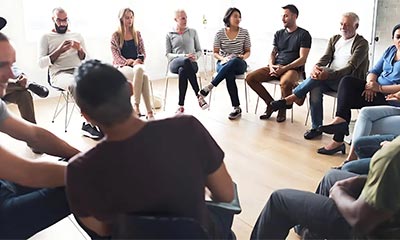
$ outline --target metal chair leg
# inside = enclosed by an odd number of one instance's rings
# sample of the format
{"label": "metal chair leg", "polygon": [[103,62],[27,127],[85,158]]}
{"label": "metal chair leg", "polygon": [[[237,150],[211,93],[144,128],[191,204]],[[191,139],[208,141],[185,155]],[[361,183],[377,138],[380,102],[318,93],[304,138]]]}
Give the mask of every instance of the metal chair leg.
{"label": "metal chair leg", "polygon": [[169,79],[170,78],[166,77],[166,83],[165,87],[164,102],[163,111],[165,111],[166,103],[167,93],[168,87],[168,83]]}

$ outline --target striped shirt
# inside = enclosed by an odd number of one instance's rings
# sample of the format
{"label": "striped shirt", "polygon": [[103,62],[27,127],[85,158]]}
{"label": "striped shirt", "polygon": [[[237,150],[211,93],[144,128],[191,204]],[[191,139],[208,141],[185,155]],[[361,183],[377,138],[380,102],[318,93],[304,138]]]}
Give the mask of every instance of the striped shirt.
{"label": "striped shirt", "polygon": [[238,34],[235,39],[229,39],[226,34],[225,29],[226,28],[223,28],[217,32],[217,33],[214,40],[214,48],[219,48],[220,50],[219,54],[224,57],[234,54],[233,55],[245,54],[245,49],[250,49],[251,45],[250,38],[248,31],[248,30],[239,27],[239,31]]}

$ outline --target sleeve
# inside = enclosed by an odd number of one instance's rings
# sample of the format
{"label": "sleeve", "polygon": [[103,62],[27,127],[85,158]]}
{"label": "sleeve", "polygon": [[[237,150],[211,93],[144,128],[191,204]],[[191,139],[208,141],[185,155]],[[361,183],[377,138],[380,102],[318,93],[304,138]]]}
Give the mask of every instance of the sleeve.
{"label": "sleeve", "polygon": [[213,47],[216,48],[221,49],[221,39],[220,34],[221,36],[220,32],[222,31],[218,31],[215,36],[214,41]]}
{"label": "sleeve", "polygon": [[395,47],[393,46],[392,46],[387,49],[386,50],[382,56],[377,62],[374,66],[369,72],[370,73],[376,74],[378,77],[383,71],[383,67],[385,59],[389,54],[392,47]]}
{"label": "sleeve", "polygon": [[251,48],[251,44],[250,35],[247,29],[246,31],[244,45],[244,50],[249,49]]}
{"label": "sleeve", "polygon": [[370,169],[367,180],[360,197],[370,205],[377,209],[384,209],[394,213],[400,210],[400,192],[395,189],[400,180],[400,137],[397,138],[376,153],[371,160]]}
{"label": "sleeve", "polygon": [[327,47],[324,54],[316,64],[317,65],[321,67],[329,66],[327,65],[332,61],[334,52],[334,45],[335,39],[337,36],[338,35],[334,36],[329,39]]}
{"label": "sleeve", "polygon": [[144,42],[140,32],[138,31],[136,31],[138,40],[138,54],[140,54],[144,56],[144,61],[146,58],[146,53],[144,45]]}
{"label": "sleeve", "polygon": [[69,161],[66,172],[66,192],[68,200],[69,205],[72,212],[79,217],[84,217],[93,216],[90,213],[91,205],[91,201],[88,197],[86,190],[89,184],[87,184],[88,180],[86,178],[87,174],[85,174],[85,170],[87,171],[82,163],[82,157],[77,156]]}
{"label": "sleeve", "polygon": [[80,34],[79,33],[80,44],[85,54],[85,56],[84,60],[85,60],[89,59],[89,55],[86,47],[85,41],[82,35]]}
{"label": "sleeve", "polygon": [[312,40],[312,38],[308,31],[304,30],[304,34],[303,32],[300,45],[301,48],[311,48]]}
{"label": "sleeve", "polygon": [[176,58],[182,56],[182,57],[186,54],[183,54],[173,53],[173,49],[172,42],[170,35],[171,34],[167,34],[166,37],[166,54],[168,61],[169,62]]}
{"label": "sleeve", "polygon": [[197,32],[194,28],[193,30],[194,32],[194,45],[196,53],[196,59],[199,59],[202,55],[202,50],[200,44],[199,37]]}
{"label": "sleeve", "polygon": [[279,31],[278,31],[274,34],[273,45],[274,47],[278,47],[279,39]]}
{"label": "sleeve", "polygon": [[198,153],[198,157],[203,161],[204,170],[205,174],[209,175],[217,170],[221,165],[223,161],[224,157],[224,153],[217,143],[210,134],[204,126],[195,117],[191,116],[192,125],[195,132],[193,136],[197,136],[199,146],[202,146]]}
{"label": "sleeve", "polygon": [[40,68],[44,68],[48,67],[52,65],[49,54],[50,54],[48,48],[48,39],[46,35],[43,35],[40,40],[39,43],[39,58],[38,63]]}
{"label": "sleeve", "polygon": [[354,51],[353,51],[351,56],[345,67],[336,70],[329,73],[329,78],[332,79],[340,79],[346,75],[350,74],[360,67],[360,66],[368,57],[369,45],[367,41],[363,38],[358,41],[357,42],[357,46],[355,46]]}
{"label": "sleeve", "polygon": [[121,50],[119,46],[119,40],[118,33],[116,32],[112,35],[111,42],[111,51],[113,59],[113,65],[118,66],[124,66],[127,60],[121,55]]}

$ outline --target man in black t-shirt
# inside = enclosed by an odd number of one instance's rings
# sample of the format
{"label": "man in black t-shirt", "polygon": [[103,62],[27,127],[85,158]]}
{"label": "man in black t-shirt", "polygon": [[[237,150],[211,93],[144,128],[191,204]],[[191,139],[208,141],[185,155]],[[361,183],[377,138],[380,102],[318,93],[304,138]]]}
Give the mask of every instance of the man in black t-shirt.
{"label": "man in black t-shirt", "polygon": [[232,218],[221,221],[222,217],[217,217],[207,210],[205,203],[205,188],[209,189],[215,201],[231,202],[234,195],[232,181],[223,163],[224,153],[202,124],[193,116],[185,116],[156,121],[144,122],[135,116],[130,100],[132,89],[131,83],[115,68],[92,59],[80,66],[75,75],[74,96],[83,116],[89,121],[96,124],[105,134],[105,138],[91,150],[78,156],[71,160],[66,172],[67,194],[72,212],[79,217],[82,223],[91,230],[102,236],[110,235],[114,217],[120,214],[129,213],[137,214],[146,213],[192,218],[201,223],[212,237],[225,239],[230,233]]}
{"label": "man in black t-shirt", "polygon": [[[246,80],[250,87],[264,100],[267,105],[267,108],[264,114],[260,116],[260,119],[269,119],[273,111],[273,110],[270,104],[273,99],[266,89],[262,86],[262,82],[267,82],[276,79],[280,80],[281,91],[282,98],[291,94],[293,89],[304,72],[304,65],[307,59],[311,46],[311,36],[308,31],[297,26],[296,21],[299,13],[297,8],[293,5],[290,4],[283,7],[282,21],[284,25],[284,29],[277,31],[274,36],[273,48],[268,65],[252,72],[247,76]],[[286,120],[286,109],[278,111],[277,122],[282,122]],[[293,105],[287,105],[288,110]]]}

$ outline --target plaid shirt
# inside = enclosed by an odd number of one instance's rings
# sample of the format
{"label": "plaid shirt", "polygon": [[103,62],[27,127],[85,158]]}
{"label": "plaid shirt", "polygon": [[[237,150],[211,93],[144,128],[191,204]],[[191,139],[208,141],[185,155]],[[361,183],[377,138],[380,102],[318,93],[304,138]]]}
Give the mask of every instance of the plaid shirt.
{"label": "plaid shirt", "polygon": [[[113,60],[113,65],[117,67],[124,66],[127,60],[127,59],[122,56],[121,52],[119,35],[117,31],[112,35],[111,44],[111,49]],[[136,31],[137,36],[138,40],[138,47],[137,45],[138,54],[144,55],[144,60],[146,57],[146,55],[143,40],[139,31]]]}

